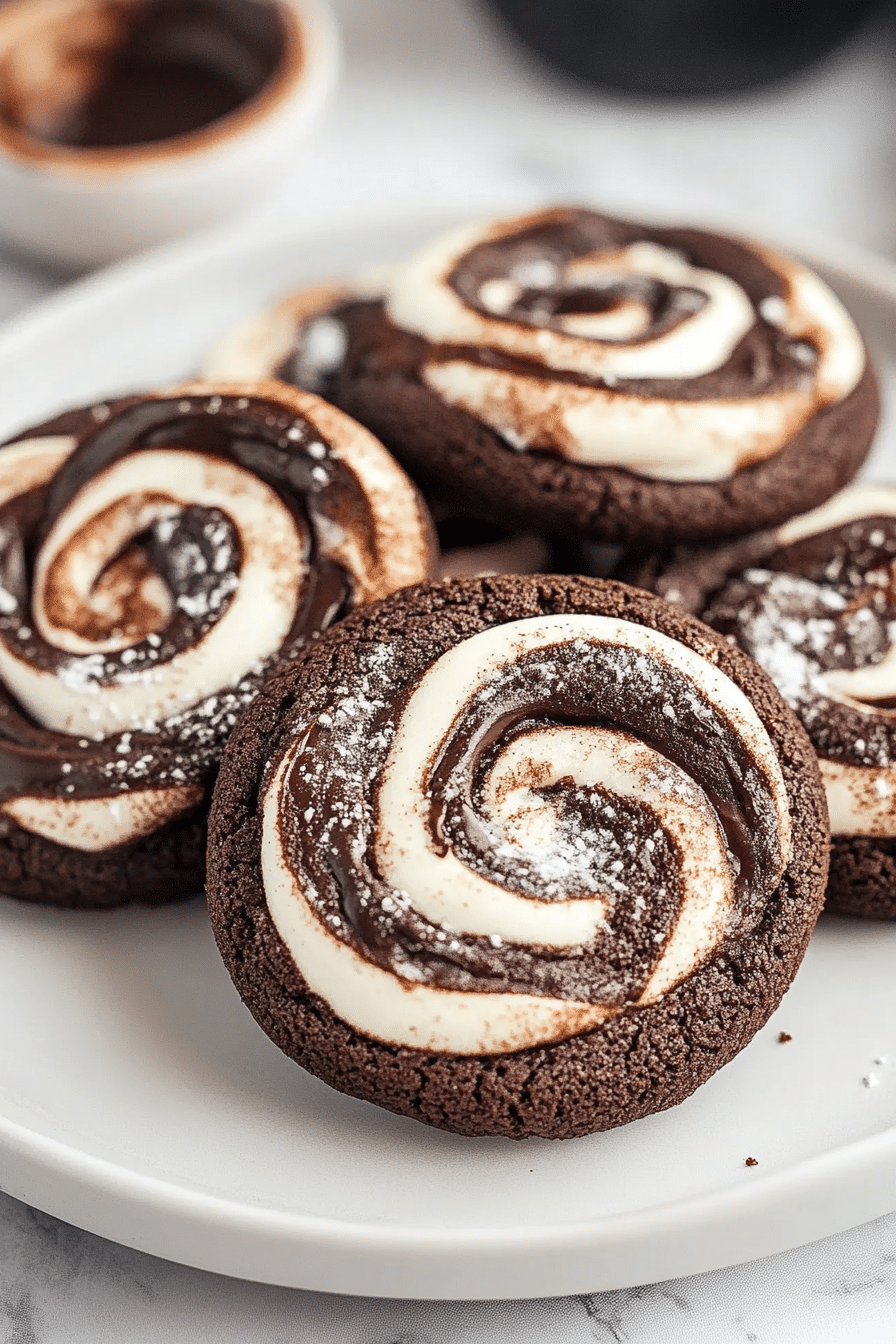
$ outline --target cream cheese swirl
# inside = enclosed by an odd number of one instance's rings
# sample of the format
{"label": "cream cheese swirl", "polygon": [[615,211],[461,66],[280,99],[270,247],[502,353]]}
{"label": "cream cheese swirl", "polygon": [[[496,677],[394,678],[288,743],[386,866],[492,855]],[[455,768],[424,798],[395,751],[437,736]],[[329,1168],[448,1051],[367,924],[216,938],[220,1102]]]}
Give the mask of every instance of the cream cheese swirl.
{"label": "cream cheese swirl", "polygon": [[723,481],[745,465],[774,456],[820,410],[849,396],[863,376],[866,360],[863,342],[850,316],[826,284],[805,266],[765,249],[696,231],[649,228],[574,209],[552,209],[537,215],[459,230],[429,245],[398,271],[387,292],[386,311],[393,325],[425,339],[420,376],[443,400],[474,415],[519,451],[542,450],[590,466],[619,466],[649,478],[674,481]]}
{"label": "cream cheese swirl", "polygon": [[76,849],[103,850],[135,840],[203,803],[235,716],[277,664],[353,606],[425,577],[431,560],[430,524],[414,488],[370,434],[318,398],[272,384],[196,383],[84,413],[90,429],[82,435],[25,438],[0,450],[0,811],[25,830]]}
{"label": "cream cheese swirl", "polygon": [[704,617],[717,628],[732,635],[764,667],[803,722],[818,753],[829,806],[832,833],[836,836],[896,836],[896,488],[865,482],[845,489],[819,508],[789,521],[765,538],[764,554],[742,572],[733,574],[708,607]]}
{"label": "cream cheese swirl", "polygon": [[314,716],[296,727],[262,787],[262,869],[266,899],[274,924],[306,983],[342,1019],[361,1032],[392,1044],[458,1054],[503,1053],[575,1035],[620,1012],[655,1003],[706,961],[727,935],[755,924],[790,855],[789,806],[779,762],[765,729],[743,692],[701,654],[652,629],[610,616],[573,614],[526,618],[487,628],[447,648],[407,687],[394,681],[394,647],[381,643],[358,649],[358,677],[335,687]]}

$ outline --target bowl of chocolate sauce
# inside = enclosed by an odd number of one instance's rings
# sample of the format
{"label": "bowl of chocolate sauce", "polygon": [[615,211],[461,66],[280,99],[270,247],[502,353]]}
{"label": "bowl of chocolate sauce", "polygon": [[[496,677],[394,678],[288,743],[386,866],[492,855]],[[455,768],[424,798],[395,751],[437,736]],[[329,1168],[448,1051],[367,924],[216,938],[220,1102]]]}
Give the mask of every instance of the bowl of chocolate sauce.
{"label": "bowl of chocolate sauce", "polygon": [[250,206],[283,175],[334,85],[340,62],[336,24],[323,0],[8,0],[0,6],[0,241],[45,260],[73,268],[90,267],[225,220]]}

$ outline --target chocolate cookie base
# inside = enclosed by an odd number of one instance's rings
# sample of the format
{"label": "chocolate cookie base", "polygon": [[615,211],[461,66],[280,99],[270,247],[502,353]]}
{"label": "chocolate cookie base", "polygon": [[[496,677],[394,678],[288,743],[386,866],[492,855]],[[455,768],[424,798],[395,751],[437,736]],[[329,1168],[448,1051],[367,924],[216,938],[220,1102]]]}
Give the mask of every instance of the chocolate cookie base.
{"label": "chocolate cookie base", "polygon": [[144,838],[106,851],[92,852],[69,848],[24,830],[8,820],[0,819],[0,894],[36,904],[76,909],[107,909],[128,904],[160,905],[178,902],[199,894],[203,890],[205,867],[206,819],[204,806]]}
{"label": "chocolate cookie base", "polygon": [[837,914],[875,920],[896,920],[896,839],[865,837],[835,837],[832,842],[829,880],[825,910]]}
{"label": "chocolate cookie base", "polygon": [[[447,581],[409,589],[351,615],[265,688],[243,716],[225,753],[210,815],[208,885],[210,915],[218,946],[238,991],[260,1025],[287,1055],[338,1090],[442,1129],[466,1135],[567,1138],[607,1129],[678,1104],[742,1049],[773,1012],[798,968],[821,905],[827,873],[827,813],[816,758],[801,727],[758,666],[703,625],[648,594],[614,583],[564,576],[504,577]],[[562,1041],[498,1056],[449,1055],[385,1044],[341,1021],[306,984],[270,917],[261,876],[259,793],[262,772],[285,739],[287,719],[318,687],[351,683],[359,644],[401,640],[398,676],[419,676],[432,656],[434,630],[455,642],[503,621],[568,612],[601,612],[658,629],[707,655],[748,694],[779,752],[791,805],[793,851],[783,877],[752,932],[728,937],[699,969],[655,1005],[624,1011],[593,1030]]]}
{"label": "chocolate cookie base", "polygon": [[448,493],[457,506],[477,516],[629,546],[698,545],[774,526],[825,501],[851,480],[866,458],[879,417],[878,383],[869,363],[857,387],[847,398],[818,412],[772,457],[743,468],[727,479],[703,483],[654,480],[620,468],[587,466],[542,452],[513,450],[500,436],[466,411],[448,406],[418,376],[425,343],[392,327],[377,304],[357,305],[347,322],[351,341],[336,400],[340,406],[375,433],[425,491]]}

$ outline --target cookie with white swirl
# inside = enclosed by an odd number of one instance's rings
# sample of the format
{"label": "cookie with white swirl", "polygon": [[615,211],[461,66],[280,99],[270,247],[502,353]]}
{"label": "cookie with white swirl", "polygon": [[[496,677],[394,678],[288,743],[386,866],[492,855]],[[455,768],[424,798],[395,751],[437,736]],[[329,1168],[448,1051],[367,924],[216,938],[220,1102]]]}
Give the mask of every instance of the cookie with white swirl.
{"label": "cookie with white swirl", "polygon": [[206,378],[236,380],[276,378],[331,401],[335,401],[348,343],[347,321],[356,308],[369,306],[381,299],[385,277],[372,276],[366,279],[326,282],[292,291],[272,308],[242,323],[223,337],[203,360],[202,374]]}
{"label": "cookie with white swirl", "polygon": [[[387,280],[384,274],[360,280],[320,284],[292,292],[271,309],[240,325],[221,340],[203,362],[203,376],[214,378],[274,378],[337,402],[348,345],[348,332],[378,307]],[[488,573],[533,573],[552,568],[581,568],[581,563],[562,564],[561,548],[540,532],[509,527],[490,519],[468,516],[456,508],[449,491],[428,489],[425,498],[436,525],[440,554],[437,571],[442,576]]]}
{"label": "cookie with white swirl", "polygon": [[203,887],[207,805],[222,751],[239,713],[278,667],[351,609],[428,575],[433,560],[432,525],[416,489],[372,435],[318,398],[272,383],[202,382],[86,408],[57,418],[0,449],[0,892],[49,904],[103,907],[134,900],[157,904],[190,895]]}
{"label": "cookie with white swirl", "polygon": [[827,794],[833,840],[828,908],[872,918],[896,918],[896,488],[864,482],[844,490],[822,506],[775,529],[704,554],[687,554],[646,563],[638,578],[737,641],[767,671],[802,720],[817,751]]}
{"label": "cookie with white swirl", "polygon": [[838,299],[817,274],[761,246],[694,229],[653,227],[609,218],[584,209],[556,208],[537,214],[464,229],[431,244],[394,274],[383,304],[353,314],[338,403],[376,432],[425,488],[453,490],[455,500],[472,513],[612,543],[639,544],[647,531],[654,544],[706,542],[772,525],[822,502],[852,478],[868,451],[879,413],[876,382],[861,335]]}
{"label": "cookie with white swirl", "polygon": [[761,669],[708,628],[651,595],[606,581],[563,576],[501,577],[438,582],[405,591],[350,616],[265,689],[246,713],[228,746],[211,809],[208,895],[217,942],[238,990],[265,1031],[288,1055],[338,1089],[433,1125],[469,1135],[571,1137],[614,1126],[680,1102],[745,1045],[774,1009],[796,972],[822,900],[827,870],[826,813],[816,760],[803,730]]}

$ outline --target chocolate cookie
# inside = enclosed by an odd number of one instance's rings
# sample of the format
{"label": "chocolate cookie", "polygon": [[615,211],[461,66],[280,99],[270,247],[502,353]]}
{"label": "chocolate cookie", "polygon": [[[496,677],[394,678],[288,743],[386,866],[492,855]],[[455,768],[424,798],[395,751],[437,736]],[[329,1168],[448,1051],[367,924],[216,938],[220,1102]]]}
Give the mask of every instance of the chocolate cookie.
{"label": "chocolate cookie", "polygon": [[[372,307],[384,283],[375,279],[329,283],[295,291],[271,309],[229,333],[208,356],[203,366],[205,376],[231,378],[273,377],[331,400],[337,399],[348,342],[348,332],[359,309]],[[488,573],[531,573],[553,568],[567,568],[566,563],[551,565],[552,556],[559,556],[560,548],[542,533],[502,525],[494,520],[470,516],[457,508],[449,491],[429,492],[425,499],[435,522],[440,553],[435,572],[444,577]]]}
{"label": "chocolate cookie", "polygon": [[646,567],[639,576],[665,597],[695,613],[738,642],[767,671],[801,719],[817,751],[828,800],[833,844],[827,905],[838,912],[874,918],[896,918],[896,488],[864,483],[847,489],[820,508],[777,529],[703,555],[681,554],[652,575]]}
{"label": "chocolate cookie", "polygon": [[244,380],[249,379],[274,378],[334,401],[348,344],[347,318],[356,308],[370,305],[381,297],[385,283],[375,275],[368,279],[323,283],[293,291],[271,309],[242,324],[224,337],[205,359],[202,369],[203,377]]}
{"label": "chocolate cookie", "polygon": [[350,337],[337,402],[378,434],[428,493],[448,490],[457,505],[477,516],[614,543],[706,542],[774,525],[823,501],[852,478],[866,455],[878,418],[878,390],[861,337],[838,299],[812,271],[761,246],[692,229],[659,228],[616,220],[586,210],[562,208],[457,232],[430,245],[393,275],[384,303],[360,305],[345,317]]}
{"label": "chocolate cookie", "polygon": [[288,1055],[336,1088],[433,1125],[468,1135],[572,1137],[674,1106],[741,1050],[778,1004],[797,969],[822,901],[827,869],[827,821],[817,762],[800,725],[760,668],[706,627],[652,596],[622,585],[579,577],[500,577],[437,582],[405,591],[350,616],[266,687],[241,720],[225,754],[210,817],[208,897],[215,936],[234,983],[260,1025]]}
{"label": "chocolate cookie", "polygon": [[273,383],[233,384],[205,382],[86,408],[52,421],[0,450],[0,892],[48,904],[104,907],[132,900],[160,903],[198,892],[204,881],[205,817],[220,755],[238,715],[272,671],[353,607],[427,575],[431,560],[431,524],[415,488],[368,432],[317,398]]}

